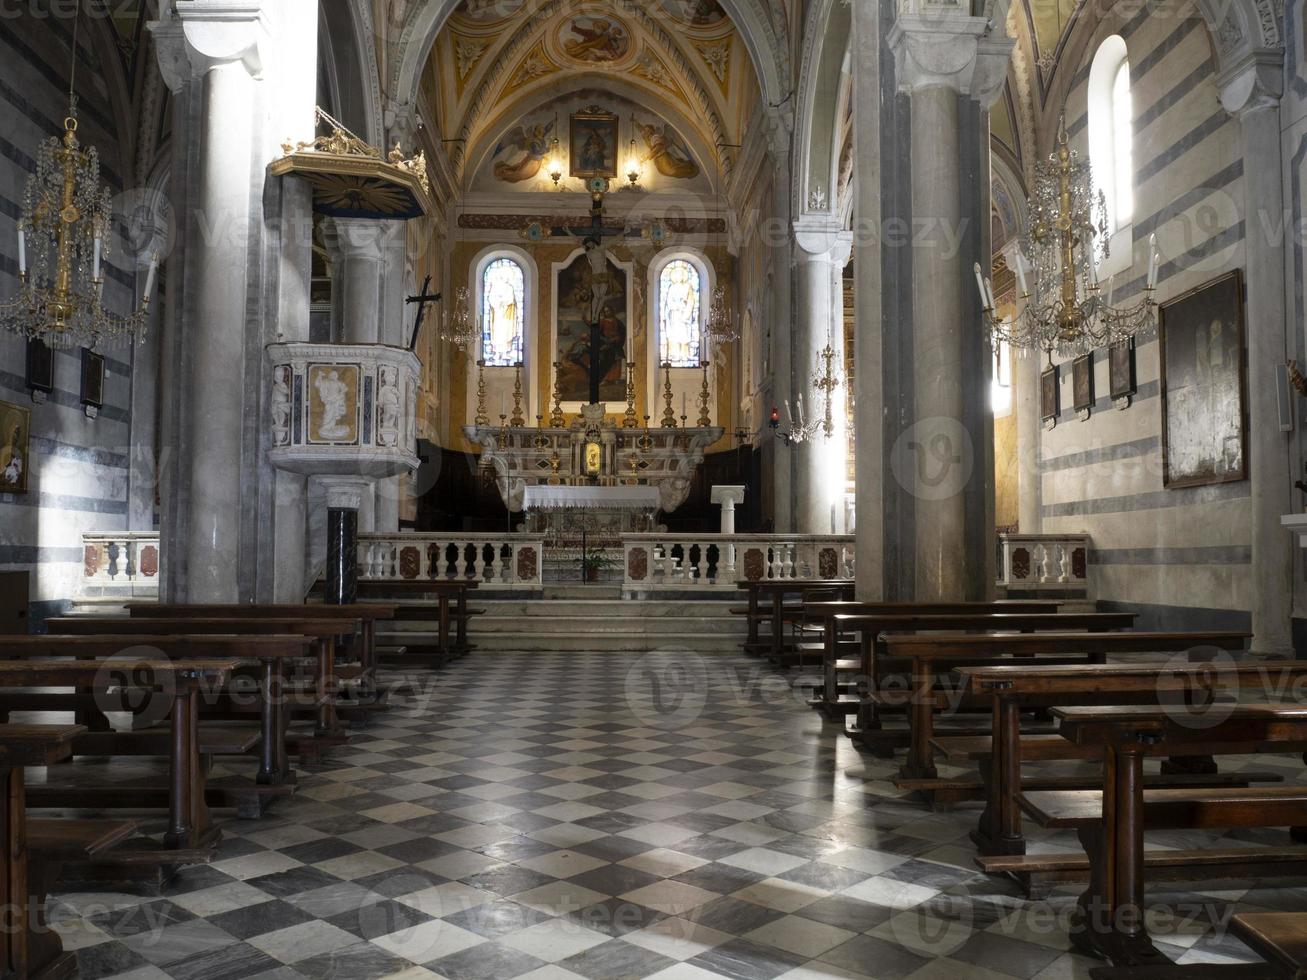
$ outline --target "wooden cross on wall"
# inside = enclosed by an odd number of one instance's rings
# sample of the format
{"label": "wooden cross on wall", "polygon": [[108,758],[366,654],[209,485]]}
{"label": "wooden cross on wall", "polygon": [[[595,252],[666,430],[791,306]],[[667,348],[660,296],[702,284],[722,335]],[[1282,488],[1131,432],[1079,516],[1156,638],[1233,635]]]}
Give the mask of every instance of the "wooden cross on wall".
{"label": "wooden cross on wall", "polygon": [[[561,229],[562,234],[580,238],[588,255],[598,251],[599,259],[592,258],[592,274],[596,266],[607,269],[607,248],[603,241],[609,237],[623,237],[626,229],[605,229],[603,222],[603,205],[607,182],[604,178],[592,178],[586,183],[591,195],[591,220],[588,226],[566,226]],[[588,387],[590,404],[599,404],[602,369],[595,355],[601,344],[600,313],[601,301],[595,301],[592,306],[587,323],[589,334],[587,360]],[[552,230],[551,235],[557,234],[557,230]]]}
{"label": "wooden cross on wall", "polygon": [[425,309],[427,304],[441,301],[443,294],[439,292],[432,294],[428,291],[432,276],[427,275],[418,295],[410,296],[405,299],[405,305],[418,303],[418,310],[409,346],[409,351],[415,351],[416,346],[424,316]]}

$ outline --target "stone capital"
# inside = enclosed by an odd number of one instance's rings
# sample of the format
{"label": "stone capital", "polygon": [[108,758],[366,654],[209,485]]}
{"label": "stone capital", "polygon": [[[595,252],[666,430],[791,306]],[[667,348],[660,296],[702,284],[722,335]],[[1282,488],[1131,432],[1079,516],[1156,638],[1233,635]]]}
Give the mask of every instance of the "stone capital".
{"label": "stone capital", "polygon": [[851,244],[839,223],[827,215],[806,215],[793,223],[794,240],[798,248],[795,254],[795,260],[799,262],[809,262],[814,261],[837,262],[839,252],[848,248]]}
{"label": "stone capital", "polygon": [[183,84],[194,77],[192,66],[184,33],[180,19],[174,16],[163,20],[150,21],[146,25],[152,36],[157,60],[163,80],[171,92],[175,94],[180,91]]}
{"label": "stone capital", "polygon": [[711,490],[710,502],[732,509],[736,506],[743,504],[745,497],[746,487],[742,485],[714,485]]}
{"label": "stone capital", "polygon": [[264,66],[266,49],[270,42],[270,23],[264,8],[264,0],[178,0],[176,12],[182,26],[193,71],[196,75],[240,61],[252,77],[260,77]]}
{"label": "stone capital", "polygon": [[324,243],[329,252],[344,259],[363,259],[380,260],[392,233],[389,226],[403,223],[369,218],[352,218],[326,217],[323,224]]}
{"label": "stone capital", "polygon": [[1223,107],[1233,115],[1242,116],[1250,112],[1277,108],[1283,93],[1284,51],[1278,48],[1251,49],[1220,71],[1217,80],[1219,96]]}
{"label": "stone capital", "polygon": [[889,32],[888,43],[894,57],[897,87],[900,91],[911,92],[934,87],[946,87],[969,96],[986,108],[992,105],[1001,91],[1015,40],[1005,35],[992,33],[994,27],[987,18],[972,16],[961,6],[926,5],[901,12]]}
{"label": "stone capital", "polygon": [[326,495],[327,508],[332,509],[361,510],[367,495],[371,493],[373,481],[367,478],[350,476],[324,476],[319,479]]}

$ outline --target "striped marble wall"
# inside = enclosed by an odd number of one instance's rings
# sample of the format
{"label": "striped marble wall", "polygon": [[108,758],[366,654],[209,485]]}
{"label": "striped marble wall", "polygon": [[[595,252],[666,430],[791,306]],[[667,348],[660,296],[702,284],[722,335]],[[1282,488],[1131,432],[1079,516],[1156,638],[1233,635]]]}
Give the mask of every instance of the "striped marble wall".
{"label": "striped marble wall", "polygon": [[[80,402],[80,349],[55,354],[55,389],[44,404],[33,404],[25,384],[25,344],[21,338],[0,334],[0,399],[32,408],[32,435],[29,453],[29,488],[26,494],[0,494],[0,569],[32,569],[33,620],[37,622],[77,592],[82,563],[81,534],[85,532],[126,529],[131,435],[131,392],[133,348],[107,350],[104,404],[95,420],[87,417]],[[72,24],[65,18],[22,16],[6,18],[0,31],[0,209],[0,300],[8,300],[18,292],[16,226],[28,177],[35,168],[36,148],[50,135],[60,135],[67,110],[68,57]],[[77,74],[80,139],[100,148],[102,176],[115,194],[124,187],[124,175],[116,151],[120,137],[97,55],[88,47],[84,23]],[[108,264],[103,300],[110,309],[127,310],[134,294],[134,273],[119,253]]]}
{"label": "striped marble wall", "polygon": [[[1116,410],[1108,397],[1106,351],[1094,354],[1096,404],[1088,421],[1079,421],[1072,407],[1071,364],[1062,364],[1061,415],[1055,427],[1042,433],[1041,462],[1044,531],[1086,531],[1093,537],[1099,599],[1140,609],[1151,624],[1247,623],[1252,589],[1249,482],[1170,490],[1163,488],[1158,343],[1140,343],[1137,353],[1138,392],[1129,408]],[[1117,32],[1125,38],[1130,60],[1134,118],[1134,262],[1115,278],[1115,299],[1126,304],[1139,298],[1146,272],[1146,244],[1154,231],[1162,258],[1157,299],[1164,301],[1244,264],[1243,166],[1238,122],[1218,102],[1213,49],[1205,25],[1191,3],[1161,7],[1130,5],[1128,17],[1108,15],[1086,51],[1067,98],[1065,117],[1074,149],[1087,152],[1087,85],[1091,58],[1102,38]]]}

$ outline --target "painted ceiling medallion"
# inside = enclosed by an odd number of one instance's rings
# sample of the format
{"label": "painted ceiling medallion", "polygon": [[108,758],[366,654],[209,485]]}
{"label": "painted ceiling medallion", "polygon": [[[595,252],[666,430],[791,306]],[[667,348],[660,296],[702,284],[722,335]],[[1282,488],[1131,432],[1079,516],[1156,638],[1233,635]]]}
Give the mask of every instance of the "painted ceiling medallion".
{"label": "painted ceiling medallion", "polygon": [[632,31],[623,21],[606,13],[589,13],[573,17],[560,28],[557,37],[560,49],[573,61],[589,65],[607,65],[622,61],[629,55],[632,49]]}
{"label": "painted ceiling medallion", "polygon": [[732,44],[732,37],[728,36],[717,40],[694,42],[694,46],[724,91],[729,88],[730,59]]}
{"label": "painted ceiling medallion", "polygon": [[659,0],[658,7],[665,13],[681,23],[696,27],[713,27],[726,21],[728,15],[716,0]]}
{"label": "painted ceiling medallion", "polygon": [[511,18],[520,12],[525,5],[525,0],[463,0],[454,11],[455,16],[480,24],[495,23]]}

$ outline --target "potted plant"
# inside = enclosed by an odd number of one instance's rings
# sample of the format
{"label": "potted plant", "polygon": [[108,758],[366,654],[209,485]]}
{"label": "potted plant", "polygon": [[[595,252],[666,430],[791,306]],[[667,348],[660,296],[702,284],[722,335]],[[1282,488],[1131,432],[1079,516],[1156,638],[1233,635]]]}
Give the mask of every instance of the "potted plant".
{"label": "potted plant", "polygon": [[605,569],[614,567],[615,562],[599,550],[585,550],[579,560],[583,571],[584,581],[589,582],[595,582],[599,581],[600,572]]}

